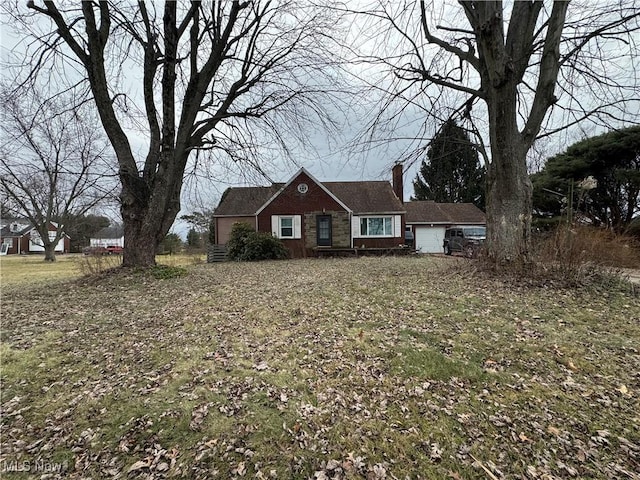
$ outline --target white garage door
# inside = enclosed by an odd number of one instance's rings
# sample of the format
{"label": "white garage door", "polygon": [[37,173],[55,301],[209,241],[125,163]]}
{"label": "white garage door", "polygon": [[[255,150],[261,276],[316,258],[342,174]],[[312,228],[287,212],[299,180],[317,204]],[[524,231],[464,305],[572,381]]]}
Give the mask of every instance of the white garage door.
{"label": "white garage door", "polygon": [[416,247],[422,253],[443,253],[443,243],[445,231],[445,227],[428,227],[414,226],[415,243]]}

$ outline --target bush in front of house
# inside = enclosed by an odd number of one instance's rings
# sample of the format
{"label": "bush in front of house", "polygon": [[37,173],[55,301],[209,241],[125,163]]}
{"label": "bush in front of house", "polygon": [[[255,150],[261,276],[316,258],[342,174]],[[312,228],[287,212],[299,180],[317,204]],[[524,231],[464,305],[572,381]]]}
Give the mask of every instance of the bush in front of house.
{"label": "bush in front of house", "polygon": [[288,252],[281,240],[272,236],[270,233],[257,232],[247,223],[235,223],[232,227],[230,234],[230,238],[227,244],[227,257],[232,260],[241,261],[275,260],[288,258]]}
{"label": "bush in front of house", "polygon": [[248,261],[271,260],[278,260],[288,258],[288,252],[280,239],[273,237],[270,233],[256,232],[252,232],[247,238],[244,255],[240,260]]}

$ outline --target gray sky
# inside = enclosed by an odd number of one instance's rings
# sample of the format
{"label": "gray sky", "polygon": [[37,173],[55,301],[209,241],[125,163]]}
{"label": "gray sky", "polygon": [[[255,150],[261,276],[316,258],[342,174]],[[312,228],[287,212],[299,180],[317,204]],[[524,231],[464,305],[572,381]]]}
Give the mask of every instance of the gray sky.
{"label": "gray sky", "polygon": [[[388,128],[365,151],[356,144],[365,125],[379,109],[381,98],[371,94],[358,98],[350,107],[335,112],[340,125],[338,133],[328,136],[320,130],[310,133],[311,145],[296,150],[298,154],[294,162],[276,158],[266,162],[264,169],[270,179],[276,182],[286,182],[302,165],[321,181],[376,180],[391,180],[390,169],[394,162],[405,159],[410,151],[427,143],[440,123],[427,118],[429,106],[423,103],[407,108],[402,115],[383,127]],[[223,162],[208,166],[208,177],[188,177],[184,187],[182,215],[191,211],[214,207],[223,191],[230,186],[268,184],[268,180],[255,172],[239,172],[230,165]],[[572,143],[586,136],[603,133],[604,127],[585,122],[581,127],[562,132],[540,142],[531,153],[532,162],[540,162],[545,158],[563,150]],[[354,46],[364,51],[371,49],[397,55],[409,47],[399,38],[380,38],[375,29],[367,28],[367,21],[353,21],[350,33],[354,40]],[[440,22],[451,27],[466,27],[458,7],[446,7],[447,2],[435,1],[433,7],[433,24]],[[24,49],[23,37],[16,35],[3,25],[0,34],[2,62],[6,62],[10,51]],[[384,85],[383,72],[365,70],[369,67],[361,65],[352,67],[357,76],[373,84]],[[419,166],[419,160],[407,166],[404,180],[405,200],[413,193],[412,183]],[[143,157],[146,146],[146,140],[143,135],[131,134],[132,147]],[[178,221],[174,229],[183,235],[187,226]],[[640,37],[635,36],[636,45],[640,43]],[[5,68],[2,79],[7,80]],[[617,66],[624,71],[625,65]],[[634,71],[635,67],[631,65],[629,69]],[[133,71],[134,78],[139,76]]]}

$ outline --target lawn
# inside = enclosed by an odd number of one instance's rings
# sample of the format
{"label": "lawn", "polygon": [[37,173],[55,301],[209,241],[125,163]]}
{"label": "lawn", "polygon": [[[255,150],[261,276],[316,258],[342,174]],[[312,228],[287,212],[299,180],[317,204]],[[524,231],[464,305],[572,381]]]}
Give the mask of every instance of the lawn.
{"label": "lawn", "polygon": [[[62,280],[74,279],[83,274],[87,274],[121,265],[122,257],[118,255],[96,256],[87,256],[80,254],[56,255],[56,262],[44,262],[44,255],[22,255],[0,256],[0,285],[4,286],[26,285],[30,286]],[[190,265],[204,262],[206,258],[204,254],[180,254],[157,256],[157,262],[173,266],[180,265]]]}
{"label": "lawn", "polygon": [[188,265],[187,275],[162,279],[140,273],[51,280],[25,287],[2,276],[2,404],[0,470],[3,478],[141,478],[368,478],[482,479],[487,478],[640,478],[640,299],[624,289],[577,291],[515,285],[468,273],[474,264],[463,259],[404,257]]}

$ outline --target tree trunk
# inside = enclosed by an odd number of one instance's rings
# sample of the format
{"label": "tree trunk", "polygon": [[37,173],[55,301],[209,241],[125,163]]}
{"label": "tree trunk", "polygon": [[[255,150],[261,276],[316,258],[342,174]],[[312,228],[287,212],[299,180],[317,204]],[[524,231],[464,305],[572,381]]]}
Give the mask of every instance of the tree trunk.
{"label": "tree trunk", "polygon": [[44,245],[45,255],[44,261],[49,262],[54,262],[56,261],[55,248],[56,244],[51,242]]}
{"label": "tree trunk", "polygon": [[[123,186],[121,196],[121,212],[124,226],[125,246],[123,256],[123,267],[149,267],[156,264],[155,259],[158,247],[169,231],[180,209],[180,198],[183,170],[182,165],[186,164],[186,154],[174,151],[163,154],[167,156],[158,162],[160,166],[157,173],[141,179],[137,174],[131,175],[126,175],[121,172],[121,181]],[[179,161],[168,162],[169,157],[181,155]],[[172,163],[172,168],[166,168]]]}
{"label": "tree trunk", "polygon": [[124,236],[125,242],[123,256],[123,267],[149,267],[156,264],[155,259],[157,246],[156,243],[156,235],[148,228],[148,224],[142,218],[130,216],[126,218],[123,211],[124,227]]}
{"label": "tree trunk", "polygon": [[530,240],[532,209],[532,185],[527,171],[526,158],[527,148],[518,127],[516,117],[516,86],[510,83],[503,88],[495,89],[488,103],[490,120],[491,162],[488,167],[486,208],[488,229],[487,240],[488,256],[497,268],[505,265],[522,266],[530,262]]}

